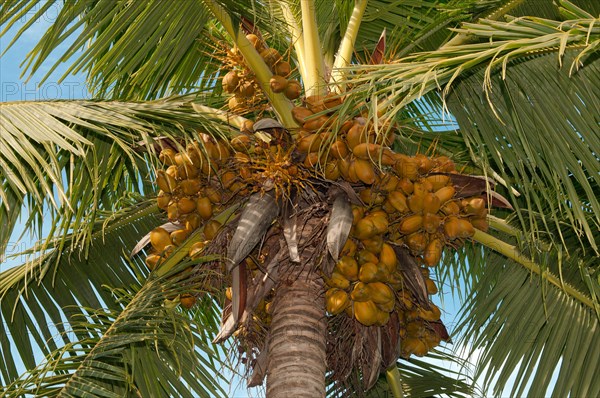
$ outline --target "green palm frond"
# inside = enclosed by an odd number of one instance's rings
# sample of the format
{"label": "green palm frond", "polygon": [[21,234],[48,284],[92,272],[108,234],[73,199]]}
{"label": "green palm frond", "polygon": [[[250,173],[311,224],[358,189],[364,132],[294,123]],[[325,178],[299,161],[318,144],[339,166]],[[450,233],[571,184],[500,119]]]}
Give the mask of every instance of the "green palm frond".
{"label": "green palm frond", "polygon": [[[43,216],[55,218],[50,235],[74,233],[73,244],[89,242],[91,228],[99,211],[111,211],[117,208],[130,192],[151,193],[156,189],[150,184],[152,169],[157,154],[151,145],[156,137],[191,137],[197,129],[212,134],[226,134],[229,128],[223,121],[215,120],[209,113],[197,114],[190,102],[194,95],[144,103],[82,101],[22,102],[0,104],[0,174],[2,181],[0,188],[0,219],[4,227],[0,233],[0,249],[4,252],[12,231],[25,203],[29,203],[29,224],[32,231],[42,225]],[[149,151],[150,157],[144,155]]]}
{"label": "green palm frond", "polygon": [[[530,273],[519,265],[498,254],[486,251],[479,262],[470,262],[470,266],[480,269],[480,276],[473,285],[471,293],[467,298],[457,330],[461,334],[463,344],[483,353],[478,362],[474,378],[483,377],[485,388],[494,385],[494,396],[522,396],[530,393],[543,394],[552,382],[551,376],[556,372],[556,383],[552,388],[552,396],[597,396],[600,392],[600,384],[596,376],[600,372],[599,355],[597,342],[600,337],[600,324],[598,316],[594,309],[584,305],[562,289]],[[553,256],[548,269],[554,276],[575,289],[582,286],[582,273],[587,271],[589,284],[593,284],[597,295],[599,288],[598,281],[588,277],[597,273],[597,265],[576,257],[558,264],[557,257]],[[509,378],[516,373],[515,384],[508,383]],[[510,392],[506,391],[505,386],[513,386]],[[581,293],[590,292],[585,286]]]}
{"label": "green palm frond", "polygon": [[[123,261],[133,246],[149,230],[162,223],[155,203],[141,202],[95,223],[92,239],[86,257],[78,251],[66,249],[72,236],[66,240],[65,245],[59,244],[44,253],[34,249],[25,252],[20,258],[41,256],[37,259],[8,269],[0,273],[0,300],[2,339],[1,355],[8,366],[2,368],[2,379],[6,382],[16,379],[16,359],[12,357],[10,343],[16,349],[23,364],[30,370],[37,364],[34,352],[39,349],[44,356],[57,349],[59,345],[70,342],[70,338],[83,339],[87,334],[66,335],[63,324],[85,313],[78,306],[119,310],[121,306],[104,286],[123,287],[140,287],[148,271],[141,258],[131,262]],[[62,339],[55,341],[52,336],[58,332],[64,333]]]}
{"label": "green palm frond", "polygon": [[[204,329],[217,328],[216,323],[203,323],[202,328],[191,322],[188,314],[164,304],[168,297],[189,290],[191,286],[199,286],[203,276],[200,272],[193,276],[172,273],[165,278],[150,277],[140,289],[117,289],[112,293],[125,307],[121,310],[107,310],[91,308],[80,308],[86,312],[71,321],[71,330],[65,333],[82,336],[81,340],[70,341],[48,355],[42,363],[6,388],[4,393],[11,397],[34,393],[38,396],[102,396],[109,397],[132,396],[225,396],[224,392],[219,385],[218,366],[215,361],[217,354],[206,337]],[[215,302],[207,298],[202,305],[202,312],[216,312]],[[184,277],[186,286],[181,286]]]}

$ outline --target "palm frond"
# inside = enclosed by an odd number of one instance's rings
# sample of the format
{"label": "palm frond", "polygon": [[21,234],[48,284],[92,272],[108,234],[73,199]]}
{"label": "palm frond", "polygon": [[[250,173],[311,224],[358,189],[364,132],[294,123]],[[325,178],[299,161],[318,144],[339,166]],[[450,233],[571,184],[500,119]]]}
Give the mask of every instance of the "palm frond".
{"label": "palm frond", "polygon": [[72,244],[89,242],[90,229],[100,211],[111,211],[117,208],[130,192],[151,193],[156,189],[149,183],[157,154],[151,145],[156,138],[165,136],[185,140],[199,130],[212,134],[226,134],[229,128],[225,122],[216,119],[207,113],[200,115],[191,106],[192,95],[145,103],[101,102],[89,101],[21,102],[0,104],[0,181],[0,218],[4,226],[1,233],[0,247],[3,252],[25,202],[29,204],[28,230],[33,231],[42,224],[42,217],[52,217],[54,226],[49,235],[75,234]]}
{"label": "palm frond", "polygon": [[[107,219],[101,219],[96,222],[87,256],[81,256],[79,252],[66,249],[72,236],[66,241],[66,245],[58,244],[47,252],[30,251],[23,253],[23,258],[28,255],[41,256],[36,260],[11,268],[0,273],[0,304],[2,324],[5,329],[1,351],[6,367],[2,367],[2,379],[6,383],[16,379],[16,358],[12,357],[10,344],[18,351],[20,359],[28,370],[36,366],[34,347],[46,355],[74,339],[78,340],[87,337],[88,333],[65,334],[64,324],[85,314],[78,306],[116,310],[122,307],[103,286],[124,287],[140,287],[148,269],[140,258],[129,263],[123,261],[136,241],[150,229],[161,223],[155,204],[146,202],[127,208]],[[58,332],[64,333],[58,341],[52,337]]]}
{"label": "palm frond", "polygon": [[[86,337],[68,343],[50,353],[40,365],[7,387],[4,393],[8,396],[19,396],[23,394],[35,394],[39,396],[97,396],[114,397],[127,395],[142,396],[225,396],[224,392],[219,385],[219,374],[214,359],[217,355],[205,335],[205,329],[216,328],[216,323],[204,323],[201,328],[192,323],[187,313],[164,305],[169,296],[178,294],[200,284],[203,275],[197,273],[193,276],[172,273],[165,278],[150,277],[141,288],[117,289],[112,292],[125,307],[121,310],[109,310],[85,308],[86,313],[72,320],[70,333]],[[215,302],[207,298],[203,304],[203,311],[214,312],[216,308]]]}
{"label": "palm frond", "polygon": [[[480,275],[466,300],[456,332],[462,336],[462,344],[471,347],[472,352],[480,350],[483,354],[479,360],[474,377],[484,379],[484,390],[493,384],[495,397],[506,395],[505,386],[513,385],[510,396],[521,396],[533,393],[543,394],[552,382],[551,377],[556,371],[557,379],[552,388],[552,396],[597,396],[600,392],[600,384],[595,376],[600,370],[597,342],[600,337],[599,318],[593,308],[587,307],[558,287],[548,283],[506,258],[490,251],[485,251],[478,262],[471,262],[470,266],[478,268]],[[578,264],[582,260],[575,258],[562,262],[561,282],[576,287],[582,284],[582,270],[594,274],[598,268],[592,264]],[[559,267],[554,256],[549,264],[548,272],[554,272],[559,276]],[[509,377],[516,374],[515,384],[508,383]],[[596,295],[599,288],[597,281],[591,281],[595,286]]]}

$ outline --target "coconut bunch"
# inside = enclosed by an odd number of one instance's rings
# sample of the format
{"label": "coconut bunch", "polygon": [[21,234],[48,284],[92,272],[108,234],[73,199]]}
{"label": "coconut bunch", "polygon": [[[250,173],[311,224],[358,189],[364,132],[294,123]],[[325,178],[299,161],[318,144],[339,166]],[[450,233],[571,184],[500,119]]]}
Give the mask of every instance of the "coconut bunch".
{"label": "coconut bunch", "polygon": [[[227,71],[222,77],[222,87],[224,92],[232,95],[228,101],[228,109],[239,112],[245,109],[254,109],[257,103],[261,102],[263,97],[257,80],[254,74],[247,66],[241,53],[235,47],[228,50],[226,55],[223,59],[222,71]],[[271,48],[256,34],[251,33],[245,36],[254,47],[271,71],[273,75],[269,82],[270,89],[276,93],[284,93],[287,98],[291,100],[297,99],[301,95],[302,87],[297,80],[289,79],[292,69],[290,63],[285,60],[277,49]]]}

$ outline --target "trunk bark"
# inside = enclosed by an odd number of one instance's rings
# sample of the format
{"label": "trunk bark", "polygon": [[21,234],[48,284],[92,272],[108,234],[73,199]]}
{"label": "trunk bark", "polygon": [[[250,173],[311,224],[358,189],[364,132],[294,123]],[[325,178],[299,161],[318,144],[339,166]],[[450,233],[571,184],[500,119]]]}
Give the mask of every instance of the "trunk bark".
{"label": "trunk bark", "polygon": [[269,356],[267,375],[267,398],[310,398],[325,397],[326,349],[326,336],[327,326],[324,309],[323,280],[316,272],[310,272],[308,264],[304,264],[305,269],[300,272],[293,272],[288,282],[281,283],[275,296],[268,352]]}

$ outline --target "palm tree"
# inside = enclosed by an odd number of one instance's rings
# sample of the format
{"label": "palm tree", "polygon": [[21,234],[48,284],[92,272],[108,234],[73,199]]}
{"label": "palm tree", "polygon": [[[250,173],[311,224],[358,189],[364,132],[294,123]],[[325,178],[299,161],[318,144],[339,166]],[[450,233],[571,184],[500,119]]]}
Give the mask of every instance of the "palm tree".
{"label": "palm tree", "polygon": [[[43,223],[51,228],[35,247],[23,253],[32,259],[0,274],[2,379],[6,395],[191,396],[227,395],[220,386],[220,369],[227,363],[224,349],[210,341],[227,339],[246,365],[251,385],[267,380],[267,396],[392,394],[417,396],[474,394],[465,383],[441,375],[436,367],[406,356],[428,352],[407,347],[405,312],[414,307],[415,317],[438,340],[448,337],[440,321],[423,319],[422,312],[432,308],[426,292],[448,283],[465,303],[452,334],[459,344],[482,353],[473,374],[501,396],[511,374],[518,373],[509,395],[547,391],[554,396],[599,396],[599,312],[600,168],[598,58],[600,5],[595,1],[426,0],[409,2],[365,1],[222,2],[211,0],[182,2],[79,0],[62,3],[59,15],[25,62],[30,73],[39,69],[54,48],[71,36],[76,40],[59,61],[73,60],[69,72],[86,71],[95,100],[1,103],[0,247],[4,253],[20,215],[26,215],[26,230],[37,231]],[[366,247],[358,225],[360,206],[376,200],[371,176],[327,178],[327,158],[336,142],[347,140],[350,125],[371,126],[379,151],[370,151],[365,167],[377,177],[393,166],[400,178],[414,159],[450,159],[460,173],[441,174],[438,160],[413,179],[442,174],[467,197],[480,196],[494,212],[462,239],[449,242],[428,290],[419,263],[425,253],[417,253],[406,234],[392,240],[392,228],[385,224],[386,241],[394,240],[403,287],[396,289],[392,309],[370,323],[360,316],[355,300],[353,313],[332,305],[332,296],[349,288],[335,285],[332,272],[348,236]],[[182,227],[187,218],[165,212],[163,199],[182,179],[169,180],[168,153],[193,153],[196,147],[207,162],[202,189],[217,175],[220,191],[200,229]],[[57,2],[4,1],[0,20],[5,32],[30,10],[38,10],[17,37]],[[141,238],[161,225],[183,231],[176,247],[156,247],[132,256],[149,242]],[[304,102],[275,88],[274,73],[304,88]],[[257,50],[266,44],[292,66],[289,73],[275,70],[278,64]],[[240,81],[228,87],[224,75],[233,68],[254,94],[242,100]],[[390,225],[401,225],[412,213],[388,208]],[[239,136],[252,141],[253,152],[244,158],[233,142]],[[316,150],[297,157],[302,144],[326,137]],[[316,123],[317,134],[298,132],[299,124]],[[160,264],[150,272],[144,261],[152,256]],[[188,170],[182,161],[183,173],[200,173],[203,165]],[[457,129],[445,129],[449,111]],[[318,115],[304,119],[298,107]],[[236,174],[228,185],[224,178],[227,172]],[[27,371],[18,375],[21,361]],[[232,284],[230,300],[224,292]]]}

